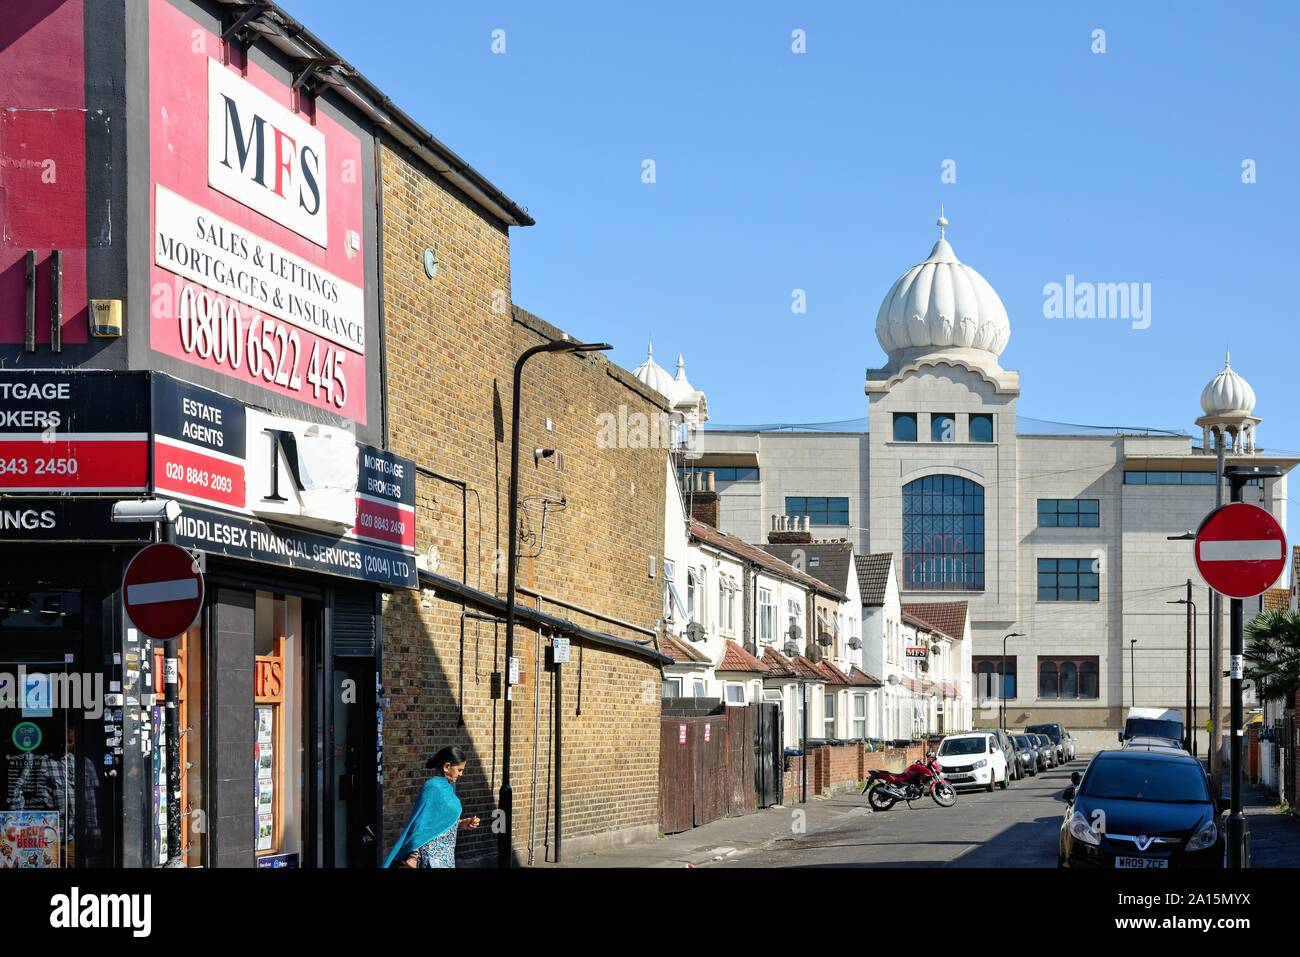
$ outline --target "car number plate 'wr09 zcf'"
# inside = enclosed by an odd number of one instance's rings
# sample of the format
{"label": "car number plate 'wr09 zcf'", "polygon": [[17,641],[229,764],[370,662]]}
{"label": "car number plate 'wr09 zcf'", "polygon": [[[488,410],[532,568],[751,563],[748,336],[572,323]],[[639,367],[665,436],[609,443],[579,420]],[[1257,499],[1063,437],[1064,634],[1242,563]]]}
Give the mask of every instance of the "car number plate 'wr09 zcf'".
{"label": "car number plate 'wr09 zcf'", "polygon": [[1168,868],[1169,864],[1167,859],[1159,858],[1117,857],[1115,860],[1115,867],[1129,869],[1158,868]]}

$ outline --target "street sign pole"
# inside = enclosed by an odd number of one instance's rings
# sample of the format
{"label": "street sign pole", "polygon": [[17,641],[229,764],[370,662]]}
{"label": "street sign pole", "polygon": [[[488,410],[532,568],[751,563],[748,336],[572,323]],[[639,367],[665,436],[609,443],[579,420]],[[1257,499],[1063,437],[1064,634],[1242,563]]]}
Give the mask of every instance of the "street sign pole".
{"label": "street sign pole", "polygon": [[[1242,490],[1248,482],[1280,477],[1282,470],[1273,466],[1232,466],[1223,471],[1230,484],[1230,503],[1211,512],[1198,528],[1195,544],[1196,564],[1207,584],[1230,599],[1230,712],[1229,716],[1230,754],[1230,810],[1227,825],[1227,867],[1240,868],[1248,866],[1247,827],[1241,806],[1243,710],[1242,702],[1244,641],[1243,600],[1263,593],[1278,579],[1285,567],[1285,532],[1268,511],[1242,501]],[[1214,783],[1221,793],[1221,779]]]}

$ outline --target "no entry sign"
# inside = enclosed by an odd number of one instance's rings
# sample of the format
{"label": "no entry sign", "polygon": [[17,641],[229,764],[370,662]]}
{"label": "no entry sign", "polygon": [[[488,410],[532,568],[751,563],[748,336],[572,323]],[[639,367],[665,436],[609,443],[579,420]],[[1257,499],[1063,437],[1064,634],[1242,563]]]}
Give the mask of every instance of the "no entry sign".
{"label": "no entry sign", "polygon": [[1249,598],[1263,593],[1277,581],[1285,566],[1285,533],[1277,521],[1264,509],[1245,503],[1232,503],[1216,509],[1202,523],[1195,538],[1195,556],[1198,569],[1205,581],[1216,591],[1233,598]]}
{"label": "no entry sign", "polygon": [[203,578],[192,555],[181,547],[171,544],[153,544],[141,550],[129,563],[123,579],[123,593],[126,611],[130,620],[143,635],[156,640],[166,640],[183,634],[195,621],[202,605],[204,590]]}

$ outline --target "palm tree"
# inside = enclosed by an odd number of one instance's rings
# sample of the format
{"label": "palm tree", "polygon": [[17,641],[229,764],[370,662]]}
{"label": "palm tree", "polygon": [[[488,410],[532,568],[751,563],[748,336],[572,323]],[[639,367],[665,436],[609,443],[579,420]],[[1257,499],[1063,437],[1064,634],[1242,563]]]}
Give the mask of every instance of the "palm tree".
{"label": "palm tree", "polygon": [[1245,664],[1244,677],[1255,682],[1261,700],[1282,700],[1286,707],[1290,707],[1300,686],[1300,613],[1284,610],[1269,610],[1259,614],[1244,627],[1248,641],[1244,652]]}

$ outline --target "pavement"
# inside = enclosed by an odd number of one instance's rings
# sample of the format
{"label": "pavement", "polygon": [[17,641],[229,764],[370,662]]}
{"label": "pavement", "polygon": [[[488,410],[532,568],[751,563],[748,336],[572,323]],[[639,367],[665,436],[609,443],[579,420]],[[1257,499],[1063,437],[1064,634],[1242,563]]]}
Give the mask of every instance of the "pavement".
{"label": "pavement", "polygon": [[[1060,798],[1072,771],[1085,769],[1088,757],[1083,755],[1075,761],[1012,784],[1005,792],[961,791],[956,806],[945,810],[928,799],[874,813],[857,791],[766,809],[747,816],[721,819],[683,833],[567,859],[562,866],[576,868],[927,867],[1056,868],[1058,832],[1065,806]],[[1277,797],[1256,785],[1243,786],[1243,807],[1249,822],[1253,867],[1300,867],[1300,818],[1279,811]]]}
{"label": "pavement", "polygon": [[[1280,810],[1278,795],[1257,785],[1243,782],[1242,793],[1242,805],[1247,821],[1250,849],[1250,865],[1254,868],[1300,868],[1300,817]],[[1225,786],[1224,795],[1229,790]]]}
{"label": "pavement", "polygon": [[1065,805],[1059,799],[1072,771],[1086,767],[1086,758],[1014,783],[1005,792],[961,791],[955,807],[944,810],[927,798],[912,805],[900,804],[886,812],[873,812],[858,791],[767,809],[743,817],[726,818],[655,841],[604,850],[564,861],[566,867],[787,867],[791,866],[978,867],[1055,867],[1058,829]]}

